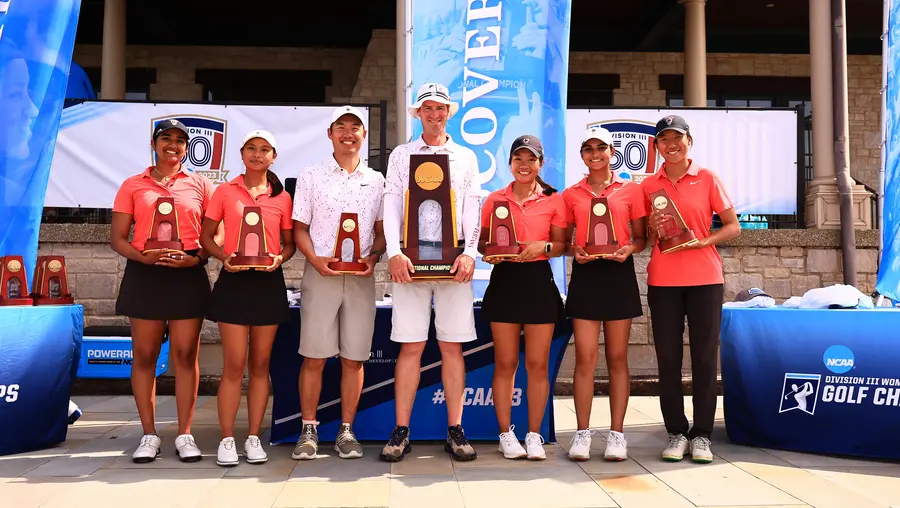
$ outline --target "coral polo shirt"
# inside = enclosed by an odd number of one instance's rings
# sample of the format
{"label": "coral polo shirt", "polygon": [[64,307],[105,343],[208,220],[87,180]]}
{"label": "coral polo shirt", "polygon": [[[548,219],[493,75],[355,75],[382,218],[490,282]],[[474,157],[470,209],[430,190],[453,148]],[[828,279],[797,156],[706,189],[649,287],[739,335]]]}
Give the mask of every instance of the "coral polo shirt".
{"label": "coral polo shirt", "polygon": [[563,191],[562,195],[566,206],[566,219],[569,225],[575,225],[574,238],[574,244],[583,247],[587,241],[588,231],[588,224],[592,199],[596,197],[603,197],[607,199],[608,207],[612,216],[613,225],[618,245],[623,247],[631,243],[630,221],[645,217],[647,213],[645,200],[642,190],[638,184],[624,180],[614,174],[610,184],[605,187],[599,195],[594,192],[586,177],[577,183]]}
{"label": "coral polo shirt", "polygon": [[292,201],[287,191],[283,191],[276,196],[272,197],[272,187],[269,183],[266,192],[253,198],[244,183],[243,174],[216,189],[206,214],[208,219],[224,222],[224,252],[229,256],[238,250],[241,225],[245,206],[260,206],[265,235],[265,249],[268,254],[278,255],[281,251],[281,230],[292,230]]}
{"label": "coral polo shirt", "polygon": [[[567,225],[565,218],[565,205],[560,193],[556,192],[548,196],[543,193],[543,189],[539,185],[536,191],[521,204],[517,202],[512,190],[512,183],[504,188],[490,193],[482,204],[481,217],[482,228],[481,237],[490,240],[490,225],[494,202],[499,201],[508,201],[515,234],[515,240],[522,243],[535,241],[546,242],[550,241],[550,233],[551,225],[566,229]],[[531,261],[537,261],[550,259],[543,254]]]}
{"label": "coral polo shirt", "polygon": [[[719,214],[734,207],[718,177],[711,171],[696,164],[693,160],[689,160],[689,170],[674,183],[667,177],[665,163],[657,173],[645,179],[641,184],[645,199],[647,210],[653,212],[649,197],[651,193],[664,189],[683,217],[686,227],[693,231],[698,240],[710,236],[713,214]],[[662,254],[659,250],[658,245],[654,245],[648,268],[648,285],[657,286],[694,286],[724,283],[721,258],[715,246],[684,250]]]}

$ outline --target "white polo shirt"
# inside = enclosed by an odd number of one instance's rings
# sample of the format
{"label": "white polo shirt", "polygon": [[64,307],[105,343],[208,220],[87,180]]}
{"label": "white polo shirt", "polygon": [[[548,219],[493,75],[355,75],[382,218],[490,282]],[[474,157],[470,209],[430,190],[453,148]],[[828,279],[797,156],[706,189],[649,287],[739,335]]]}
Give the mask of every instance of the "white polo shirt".
{"label": "white polo shirt", "polygon": [[[386,250],[388,258],[401,253],[405,193],[409,186],[410,154],[449,154],[449,159],[451,187],[454,191],[456,214],[457,237],[465,240],[464,253],[474,259],[477,255],[477,249],[480,233],[480,211],[481,201],[477,159],[475,153],[470,149],[457,144],[448,136],[447,142],[441,146],[428,146],[421,137],[411,142],[397,146],[389,155],[384,201],[384,226],[387,245]],[[436,202],[426,201],[420,209],[419,222],[419,240],[435,242],[441,241],[441,208]]]}
{"label": "white polo shirt", "polygon": [[330,257],[334,256],[334,249],[341,214],[345,212],[357,213],[360,233],[360,254],[362,258],[369,255],[374,242],[374,222],[383,220],[383,197],[385,182],[383,175],[360,162],[352,174],[342,169],[333,156],[314,165],[306,167],[300,172],[296,185],[292,218],[309,226],[309,231],[316,256]]}

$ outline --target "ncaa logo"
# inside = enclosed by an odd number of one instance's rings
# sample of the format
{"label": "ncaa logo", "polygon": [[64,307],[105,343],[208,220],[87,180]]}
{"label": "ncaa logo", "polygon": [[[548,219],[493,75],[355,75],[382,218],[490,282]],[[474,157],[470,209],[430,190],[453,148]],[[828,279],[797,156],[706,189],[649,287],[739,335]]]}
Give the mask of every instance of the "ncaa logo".
{"label": "ncaa logo", "polygon": [[[226,120],[212,117],[197,115],[176,115],[151,119],[151,133],[158,123],[167,121],[173,118],[182,122],[188,129],[190,138],[186,149],[186,154],[182,162],[186,169],[206,176],[215,184],[225,183],[228,171],[223,169],[224,159],[224,149],[226,140],[227,128]],[[152,164],[156,163],[155,153],[152,157]]]}
{"label": "ncaa logo", "polygon": [[828,348],[823,355],[823,360],[826,367],[830,371],[838,374],[842,374],[847,372],[854,368],[855,357],[851,350],[845,346],[839,345],[835,345]]}
{"label": "ncaa logo", "polygon": [[588,124],[586,128],[599,127],[607,129],[612,134],[615,151],[610,161],[610,167],[620,178],[638,183],[656,171],[658,158],[654,142],[655,138],[655,124],[636,120],[620,119],[600,121]]}

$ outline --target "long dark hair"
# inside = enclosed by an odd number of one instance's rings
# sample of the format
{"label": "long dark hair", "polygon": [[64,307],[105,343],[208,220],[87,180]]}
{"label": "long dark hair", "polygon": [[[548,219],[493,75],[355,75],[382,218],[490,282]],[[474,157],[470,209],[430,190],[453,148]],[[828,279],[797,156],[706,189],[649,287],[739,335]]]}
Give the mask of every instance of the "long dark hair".
{"label": "long dark hair", "polygon": [[266,170],[266,179],[268,183],[272,186],[272,192],[271,196],[274,197],[284,191],[284,187],[282,183],[276,174],[270,170]]}
{"label": "long dark hair", "polygon": [[543,193],[548,196],[549,196],[557,192],[557,189],[549,185],[538,175],[536,177],[536,182],[544,188]]}

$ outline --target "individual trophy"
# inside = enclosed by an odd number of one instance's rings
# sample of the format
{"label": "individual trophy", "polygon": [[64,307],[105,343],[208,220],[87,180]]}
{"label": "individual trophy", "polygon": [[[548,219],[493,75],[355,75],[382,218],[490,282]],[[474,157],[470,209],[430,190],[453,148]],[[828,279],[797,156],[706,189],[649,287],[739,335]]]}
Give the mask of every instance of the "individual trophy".
{"label": "individual trophy", "polygon": [[504,200],[494,201],[488,233],[488,239],[485,245],[485,253],[482,259],[486,260],[515,258],[522,252],[523,247],[517,240],[514,223],[508,201]]}
{"label": "individual trophy", "polygon": [[4,257],[0,257],[0,306],[25,305],[29,306],[33,305],[33,300],[29,295],[26,272],[22,256],[13,255],[9,255]]}
{"label": "individual trophy", "polygon": [[[416,154],[410,156],[409,186],[405,198],[403,245],[401,251],[410,259],[415,271],[409,275],[413,279],[452,279],[455,275],[450,272],[456,259],[464,250],[460,245],[457,235],[455,201],[454,193],[451,187],[449,167],[449,156],[445,154]],[[429,200],[436,202],[441,207],[441,233],[442,241],[434,247],[439,248],[441,253],[438,259],[424,259],[420,256],[419,229],[419,210],[422,203]]]}
{"label": "individual trophy", "polygon": [[34,305],[59,305],[74,304],[74,299],[68,288],[65,260],[64,256],[38,256],[35,271],[34,280],[32,285]]}
{"label": "individual trophy", "polygon": [[664,188],[650,194],[650,198],[652,209],[663,214],[663,223],[662,227],[657,229],[658,237],[658,245],[661,253],[668,253],[683,247],[697,243],[698,241],[694,233],[686,227],[684,220],[675,204],[669,197]]}
{"label": "individual trophy", "polygon": [[231,259],[230,265],[234,267],[255,269],[266,268],[272,265],[272,259],[268,254],[264,224],[260,206],[244,206],[239,238],[238,249],[235,257]]}
{"label": "individual trophy", "polygon": [[[365,263],[361,263],[357,261],[360,257],[360,243],[358,214],[346,212],[341,214],[335,242],[334,257],[340,261],[328,263],[328,267],[332,270],[339,273],[346,273],[363,272],[369,268]],[[342,254],[344,241],[348,239],[351,241],[353,246],[352,253],[352,260],[347,260],[343,259]]]}
{"label": "individual trophy", "polygon": [[143,253],[155,251],[183,251],[184,247],[179,236],[178,220],[173,197],[158,197],[153,214],[150,233],[149,237],[145,243]]}
{"label": "individual trophy", "polygon": [[607,198],[601,197],[596,197],[591,199],[591,206],[588,218],[587,231],[587,240],[583,250],[590,256],[595,258],[606,257],[615,253],[619,248],[616,238],[612,213]]}

